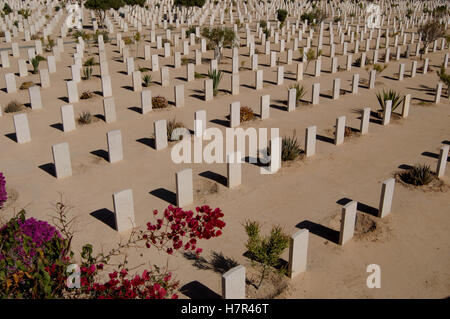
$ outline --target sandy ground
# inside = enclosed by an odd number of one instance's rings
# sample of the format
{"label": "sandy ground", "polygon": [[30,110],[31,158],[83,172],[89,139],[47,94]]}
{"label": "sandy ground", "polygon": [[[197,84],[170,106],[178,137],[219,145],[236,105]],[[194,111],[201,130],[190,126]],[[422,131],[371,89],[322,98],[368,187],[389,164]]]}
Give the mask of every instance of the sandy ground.
{"label": "sandy ground", "polygon": [[[231,50],[225,50],[225,57],[220,69],[226,71],[220,86],[223,91],[209,103],[202,100],[203,78],[187,83],[185,67],[173,69],[173,58],[160,58],[160,65],[170,66],[170,87],[160,87],[160,72],[152,73],[151,94],[164,96],[174,102],[174,84],[185,84],[186,107],[155,111],[143,115],[139,113],[140,93],[131,91],[132,82],[114,42],[106,45],[118,122],[107,124],[101,119],[87,126],[78,125],[75,132],[63,133],[61,129],[60,107],[67,103],[65,81],[71,78],[70,67],[76,44],[66,44],[61,62],[57,62],[57,73],[50,75],[51,88],[41,90],[43,109],[36,111],[26,108],[32,136],[31,143],[20,145],[15,142],[12,114],[4,114],[0,119],[0,169],[6,177],[9,192],[16,195],[0,213],[4,220],[25,206],[29,216],[50,220],[51,204],[58,200],[58,192],[62,192],[77,218],[77,237],[74,244],[77,249],[87,242],[106,249],[113,246],[122,238],[109,224],[113,212],[112,193],[125,189],[133,189],[136,221],[140,227],[152,218],[152,209],[165,209],[175,198],[175,172],[185,168],[193,168],[196,194],[194,207],[203,204],[222,208],[227,225],[222,237],[201,243],[206,260],[216,251],[250,268],[250,261],[244,256],[246,237],[242,224],[247,218],[259,221],[267,233],[274,224],[281,225],[289,235],[303,227],[311,229],[307,272],[288,282],[288,286],[279,297],[286,298],[441,298],[450,296],[450,192],[417,190],[396,183],[392,214],[382,220],[373,218],[378,224],[377,233],[355,238],[343,247],[335,243],[342,205],[350,198],[373,208],[378,206],[381,182],[394,174],[400,165],[429,164],[435,168],[441,143],[450,143],[450,103],[444,92],[440,104],[434,104],[434,90],[438,81],[435,71],[443,61],[444,51],[429,53],[430,67],[428,74],[410,78],[411,60],[401,59],[406,65],[405,79],[401,82],[395,80],[399,62],[391,61],[388,67],[377,79],[376,88],[371,90],[361,83],[358,94],[347,93],[334,101],[329,97],[334,77],[341,77],[341,89],[350,90],[352,74],[359,73],[362,79],[368,79],[368,72],[357,67],[330,75],[329,47],[325,45],[322,63],[322,75],[318,78],[311,77],[314,63],[310,64],[301,83],[309,91],[304,99],[310,100],[312,82],[321,82],[320,105],[301,105],[296,111],[288,113],[285,108],[288,87],[295,83],[295,72],[300,53],[294,51],[294,64],[285,66],[285,80],[282,86],[276,86],[276,68],[268,68],[269,56],[259,54],[260,68],[264,70],[264,88],[260,91],[254,91],[254,73],[248,69],[251,65],[246,46],[240,48],[241,59],[248,62],[240,74],[240,94],[232,97],[227,91],[231,89]],[[259,96],[271,95],[270,119],[262,121],[258,119],[242,126],[261,128],[279,127],[281,136],[290,135],[295,130],[303,147],[305,127],[317,124],[318,134],[325,137],[317,141],[317,154],[309,159],[287,164],[275,175],[260,175],[257,165],[246,163],[242,166],[242,186],[230,191],[223,184],[227,164],[174,164],[170,159],[170,147],[160,152],[151,147],[154,120],[176,118],[192,130],[195,110],[207,109],[207,126],[225,130],[230,102],[238,101],[259,113]],[[345,143],[337,147],[328,141],[337,117],[345,114],[348,126],[359,129],[359,110],[368,106],[375,112],[378,108],[375,92],[390,88],[413,95],[409,118],[394,120],[386,127],[371,121],[368,135],[346,138]],[[200,269],[181,255],[168,257],[153,250],[129,251],[131,264],[168,264],[184,287],[183,297],[216,297],[221,294],[221,275],[217,271]],[[99,65],[95,66],[93,78],[78,84],[78,93],[88,90],[96,93],[94,97],[74,104],[76,117],[82,110],[90,110],[92,114],[103,114]],[[58,181],[49,170],[52,160],[51,145],[62,142],[69,143],[74,176]],[[106,132],[121,129],[125,160],[111,165],[103,157],[107,151]],[[381,268],[381,289],[368,289],[366,284],[368,264],[378,264]],[[5,90],[0,92],[0,105],[4,106],[13,99],[29,104],[27,90],[8,95]],[[0,88],[5,88],[4,72],[18,72],[17,59],[10,56],[11,68],[0,70]],[[205,60],[195,71],[206,75],[213,52],[209,51],[202,56]],[[135,66],[151,67],[150,61],[143,61],[143,40]],[[30,74],[25,78],[16,78],[18,86],[25,81],[39,82],[39,76]],[[267,297],[266,290],[255,293],[249,286],[249,296]],[[152,53],[164,54],[152,43]],[[443,182],[450,185],[449,168]],[[189,57],[193,59],[198,44],[192,48]],[[21,58],[26,57],[26,49],[21,49]],[[338,55],[342,67],[346,58]],[[263,53],[263,47],[257,42],[256,48]],[[336,52],[341,53],[341,46],[337,44]],[[135,44],[129,48],[134,55]],[[97,52],[94,44],[90,52]],[[285,51],[280,60],[285,61]]]}

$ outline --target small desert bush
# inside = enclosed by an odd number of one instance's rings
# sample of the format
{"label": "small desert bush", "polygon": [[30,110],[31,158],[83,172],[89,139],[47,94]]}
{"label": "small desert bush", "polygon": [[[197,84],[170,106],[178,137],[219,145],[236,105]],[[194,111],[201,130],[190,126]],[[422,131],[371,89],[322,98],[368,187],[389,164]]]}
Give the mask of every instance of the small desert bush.
{"label": "small desert bush", "polygon": [[387,67],[389,65],[385,64],[383,65],[379,64],[375,64],[374,66],[373,64],[373,69],[377,71],[377,75],[381,74]]}
{"label": "small desert bush", "polygon": [[403,102],[404,96],[403,96],[399,93],[393,90],[385,91],[383,89],[383,91],[376,94],[378,102],[383,111],[385,110],[386,102],[390,100],[392,101],[392,106],[391,110],[393,111]]}
{"label": "small desert bush", "polygon": [[152,107],[155,108],[165,108],[169,106],[168,101],[165,97],[161,96],[156,96],[152,98]]}
{"label": "small desert bush", "polygon": [[103,35],[103,41],[104,43],[108,43],[110,41],[109,36],[107,31],[103,31],[97,30],[94,34],[93,36],[94,38],[95,43],[98,43],[98,39],[99,35]]}
{"label": "small desert bush", "polygon": [[431,170],[429,165],[424,164],[420,164],[409,168],[398,174],[398,177],[404,182],[411,185],[420,186],[428,184],[434,179],[435,175]]}
{"label": "small desert bush", "polygon": [[150,69],[146,67],[142,67],[138,65],[137,69],[142,73],[145,73],[150,71]]}
{"label": "small desert bush", "polygon": [[253,111],[250,107],[246,106],[242,106],[240,109],[240,122],[250,121],[251,120],[255,119],[255,115]]}
{"label": "small desert bush", "polygon": [[83,124],[90,124],[92,122],[93,118],[90,112],[88,111],[85,111],[81,112],[78,118],[78,123]]}
{"label": "small desert bush", "polygon": [[83,65],[84,66],[93,66],[97,63],[95,63],[95,58],[93,57],[91,57],[85,61]]}
{"label": "small desert bush", "polygon": [[35,84],[31,81],[26,81],[22,83],[19,88],[21,90],[25,90],[29,88]]}
{"label": "small desert bush", "polygon": [[88,80],[91,78],[93,72],[93,68],[91,67],[85,67],[83,70],[83,79]]}
{"label": "small desert bush", "polygon": [[14,100],[10,102],[9,102],[5,108],[4,111],[6,113],[13,113],[21,111],[23,108],[23,104],[17,101],[18,100]]}
{"label": "small desert bush", "polygon": [[280,266],[280,256],[289,245],[289,236],[285,234],[279,226],[273,226],[269,236],[262,237],[260,233],[261,228],[259,223],[255,221],[246,221],[244,225],[245,230],[248,236],[246,246],[248,253],[250,259],[260,267],[260,278],[257,287],[258,289],[260,287],[263,281],[267,276],[269,271],[276,267]]}
{"label": "small desert bush", "polygon": [[194,72],[194,78],[198,79],[203,78],[207,77],[206,76],[200,73],[196,72]]}
{"label": "small desert bush", "polygon": [[[183,123],[181,122],[177,122],[175,118],[171,119],[172,120],[167,121],[167,137],[169,141],[175,141],[179,139],[172,139],[172,135],[175,129],[179,128],[183,128],[185,127]],[[181,137],[182,139],[182,136]]]}
{"label": "small desert bush", "polygon": [[93,97],[93,93],[89,91],[85,91],[80,95],[80,99],[88,99]]}
{"label": "small desert bush", "polygon": [[[284,161],[292,161],[296,159],[303,153],[304,153],[303,149],[301,148],[296,135],[296,131],[294,130],[292,137],[290,137],[286,136],[282,138],[281,153],[281,160]],[[266,153],[269,157],[271,154],[271,148],[270,146],[266,148]]]}
{"label": "small desert bush", "polygon": [[150,86],[152,80],[152,76],[148,74],[144,75],[142,79],[143,81],[143,86],[146,87]]}
{"label": "small desert bush", "polygon": [[281,155],[282,161],[292,161],[298,158],[303,152],[303,151],[300,147],[295,131],[294,132],[292,136],[293,137],[283,137],[282,142],[282,153]]}
{"label": "small desert bush", "polygon": [[182,57],[181,60],[181,65],[187,65],[190,61],[190,59],[186,57]]}
{"label": "small desert bush", "polygon": [[122,40],[123,40],[125,45],[129,45],[133,43],[133,41],[131,37],[123,37]]}

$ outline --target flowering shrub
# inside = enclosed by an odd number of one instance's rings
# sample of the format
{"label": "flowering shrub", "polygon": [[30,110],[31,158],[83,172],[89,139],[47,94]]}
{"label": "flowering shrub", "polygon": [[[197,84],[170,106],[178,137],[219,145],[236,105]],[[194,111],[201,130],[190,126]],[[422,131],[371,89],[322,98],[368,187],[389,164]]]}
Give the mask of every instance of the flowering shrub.
{"label": "flowering shrub", "polygon": [[[0,229],[0,298],[96,298],[100,299],[127,298],[153,299],[178,298],[176,291],[179,285],[170,272],[155,265],[149,270],[145,270],[140,274],[130,275],[126,266],[126,259],[108,273],[108,280],[103,282],[100,279],[105,267],[111,267],[108,263],[112,257],[121,256],[123,249],[139,246],[150,248],[152,246],[159,250],[163,250],[170,254],[181,248],[200,254],[202,249],[197,247],[197,240],[217,237],[222,234],[221,230],[226,224],[221,219],[224,215],[219,208],[212,209],[208,206],[196,207],[196,213],[169,206],[155,224],[148,222],[145,229],[137,232],[133,231],[127,243],[121,243],[107,254],[101,253],[93,257],[93,247],[89,244],[84,245],[81,252],[80,288],[68,288],[68,265],[76,263],[70,248],[73,234],[70,230],[70,221],[67,217],[67,206],[60,202],[55,206],[59,215],[53,219],[56,223],[57,228],[45,222],[32,218],[25,219],[25,211],[23,210]],[[155,219],[159,213],[155,209]]]}
{"label": "flowering shrub", "polygon": [[[219,208],[213,210],[207,205],[196,208],[196,215],[191,211],[184,211],[183,209],[170,205],[165,210],[162,217],[157,219],[155,224],[147,222],[147,232],[142,233],[142,237],[146,242],[147,249],[153,245],[160,249],[165,249],[168,254],[172,254],[174,250],[178,250],[182,247],[186,250],[190,250],[194,251],[198,254],[202,252],[202,249],[196,247],[197,239],[208,239],[222,235],[221,229],[226,225],[221,219],[224,215]],[[156,210],[152,211],[155,216],[160,213]]]}
{"label": "flowering shrub", "polygon": [[6,182],[6,181],[2,173],[0,171],[0,208],[2,208],[4,203],[5,203],[7,199]]}
{"label": "flowering shrub", "polygon": [[60,293],[63,288],[63,279],[64,272],[69,261],[68,255],[67,244],[58,231],[54,227],[43,221],[40,221],[33,218],[25,219],[25,211],[22,210],[17,216],[13,218],[5,225],[0,230],[0,296],[3,298],[51,298]]}

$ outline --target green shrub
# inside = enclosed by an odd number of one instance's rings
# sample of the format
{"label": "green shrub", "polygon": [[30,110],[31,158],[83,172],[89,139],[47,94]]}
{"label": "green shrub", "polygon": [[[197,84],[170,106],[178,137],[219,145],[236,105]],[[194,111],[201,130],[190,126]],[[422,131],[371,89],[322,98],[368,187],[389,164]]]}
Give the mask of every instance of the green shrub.
{"label": "green shrub", "polygon": [[152,76],[148,74],[147,74],[143,76],[143,79],[142,77],[144,87],[146,87],[150,86],[152,78]]}
{"label": "green shrub", "polygon": [[200,73],[196,72],[194,72],[194,78],[198,79],[203,78],[207,77],[206,76]]}
{"label": "green shrub", "polygon": [[430,183],[435,177],[434,173],[431,170],[429,165],[424,164],[420,164],[409,168],[402,172],[397,175],[403,182],[417,186],[425,185]]}
{"label": "green shrub", "polygon": [[277,12],[277,20],[282,24],[284,23],[286,19],[288,14],[287,10],[282,9],[278,9]]}
{"label": "green shrub", "polygon": [[5,299],[15,298],[22,299],[44,299],[62,296],[62,291],[65,287],[65,270],[70,262],[67,242],[56,228],[44,221],[25,217],[25,211],[21,210],[18,215],[9,220],[0,230],[0,298]]}
{"label": "green shrub", "polygon": [[83,69],[83,79],[88,80],[91,78],[93,72],[93,68],[88,66]]}
{"label": "green shrub", "polygon": [[294,131],[292,137],[283,137],[282,142],[282,153],[281,155],[282,161],[292,161],[296,159],[304,152],[300,147],[300,145],[297,139],[296,133],[294,129]]}
{"label": "green shrub", "polygon": [[209,78],[213,80],[213,95],[216,96],[218,92],[220,82],[223,76],[223,73],[220,71],[216,69],[211,72],[212,71],[208,71],[208,74]]}
{"label": "green shrub", "polygon": [[386,102],[390,100],[392,101],[392,105],[391,110],[393,111],[403,102],[404,96],[403,96],[399,93],[393,90],[385,91],[383,89],[383,91],[376,94],[378,102],[383,111],[385,110]]}
{"label": "green shrub", "polygon": [[246,221],[244,225],[245,230],[248,236],[248,239],[246,245],[250,259],[260,267],[260,278],[257,286],[258,290],[263,281],[271,269],[280,265],[280,257],[289,244],[289,236],[283,233],[281,227],[277,226],[273,226],[269,236],[261,237],[260,232],[260,226],[258,222],[254,221]]}
{"label": "green shrub", "polygon": [[95,58],[93,57],[91,57],[85,61],[83,65],[84,66],[92,66],[96,65]]}
{"label": "green shrub", "polygon": [[31,72],[34,74],[37,74],[38,72],[39,64],[41,61],[45,61],[45,58],[39,55],[38,55],[31,59],[31,62],[33,69]]}

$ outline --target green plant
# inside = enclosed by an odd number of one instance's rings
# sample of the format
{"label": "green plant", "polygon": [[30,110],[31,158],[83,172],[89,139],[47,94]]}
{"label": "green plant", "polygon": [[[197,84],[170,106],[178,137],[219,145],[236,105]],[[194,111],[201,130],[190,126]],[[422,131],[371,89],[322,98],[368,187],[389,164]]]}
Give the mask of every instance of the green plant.
{"label": "green plant", "polygon": [[176,0],[173,2],[175,6],[181,6],[187,8],[187,17],[190,17],[194,12],[194,7],[203,7],[206,1],[204,0]]}
{"label": "green plant", "polygon": [[198,79],[203,78],[207,77],[206,76],[200,73],[196,72],[194,72],[194,78]]}
{"label": "green plant", "polygon": [[223,73],[220,71],[216,69],[215,69],[211,72],[212,71],[208,71],[208,77],[213,80],[213,95],[215,96],[217,95],[220,82],[223,76]]}
{"label": "green plant", "polygon": [[167,137],[169,141],[175,141],[179,139],[172,139],[172,136],[175,129],[179,128],[183,128],[185,127],[183,123],[181,122],[177,122],[175,118],[172,119],[167,121]]}
{"label": "green plant", "polygon": [[417,186],[420,186],[428,184],[435,178],[435,174],[431,170],[429,165],[424,164],[421,164],[408,168],[402,172],[399,173],[398,176],[403,182]]}
{"label": "green plant", "polygon": [[7,4],[9,3],[5,3],[3,9],[4,10],[2,10],[5,15],[8,15],[13,12],[12,8]]}
{"label": "green plant", "polygon": [[447,87],[447,94],[450,99],[450,74],[447,74],[445,68],[442,66],[440,70],[437,71],[437,73],[439,77],[440,81],[442,81]]}
{"label": "green plant", "polygon": [[64,279],[56,278],[55,274],[64,272],[69,263],[69,253],[66,249],[68,244],[57,229],[44,221],[25,217],[25,211],[21,210],[18,214],[9,220],[0,230],[1,243],[0,248],[0,298],[5,299],[16,298],[23,299],[30,298],[35,299],[54,298],[61,295],[65,285]]}
{"label": "green plant", "polygon": [[280,265],[280,257],[289,244],[289,236],[283,233],[281,227],[277,226],[273,226],[269,236],[263,237],[260,234],[260,224],[255,221],[246,221],[244,225],[245,230],[248,236],[246,246],[249,256],[253,263],[258,264],[260,269],[260,278],[257,287],[259,289],[263,281],[271,269]]}
{"label": "green plant", "polygon": [[139,48],[139,44],[141,40],[141,36],[140,32],[136,32],[133,37],[136,44],[136,56],[138,56]]}
{"label": "green plant", "polygon": [[18,9],[18,14],[23,15],[21,16],[25,19],[29,19],[28,18],[31,14],[31,10],[29,9],[20,9],[19,11]]}
{"label": "green plant", "polygon": [[23,104],[17,101],[18,100],[14,100],[10,102],[9,102],[5,108],[4,111],[6,113],[13,113],[21,111],[23,108]]}
{"label": "green plant", "polygon": [[93,72],[93,68],[88,66],[83,69],[83,79],[88,80],[91,78]]}
{"label": "green plant", "polygon": [[103,37],[103,41],[104,43],[108,43],[110,41],[108,32],[107,31],[103,31],[97,30],[94,34],[93,36],[95,43],[98,43],[98,39],[99,35],[102,35]]}
{"label": "green plant", "polygon": [[266,29],[267,27],[267,22],[265,20],[261,20],[260,19],[259,24],[262,29]]}
{"label": "green plant", "polygon": [[287,10],[282,9],[278,9],[277,12],[277,20],[282,24],[284,24],[285,21],[288,15],[288,14]]}
{"label": "green plant", "polygon": [[152,76],[148,74],[147,74],[143,76],[143,79],[142,77],[144,87],[146,87],[150,86],[152,78]]}
{"label": "green plant", "polygon": [[282,153],[281,155],[282,161],[292,161],[296,159],[304,152],[301,148],[296,135],[296,131],[294,130],[292,137],[283,137],[282,142]]}
{"label": "green plant", "polygon": [[250,107],[245,106],[241,106],[243,107],[240,107],[240,122],[251,121],[249,120],[254,120],[256,117],[253,111]]}
{"label": "green plant", "polygon": [[96,65],[95,58],[93,57],[91,57],[85,61],[83,65],[84,66],[92,66]]}
{"label": "green plant", "polygon": [[390,100],[391,102],[392,100],[392,105],[391,110],[393,111],[403,102],[404,96],[403,96],[399,93],[393,90],[385,91],[383,89],[383,91],[376,94],[378,102],[383,111],[385,110],[386,102]]}
{"label": "green plant", "polygon": [[133,43],[133,41],[131,37],[127,36],[125,37],[123,37],[122,40],[123,40],[125,45],[129,45]]}
{"label": "green plant", "polygon": [[35,84],[31,81],[26,81],[22,83],[19,88],[21,90],[25,90],[29,88]]}
{"label": "green plant", "polygon": [[90,124],[92,122],[93,118],[90,112],[88,111],[82,111],[79,116],[78,119],[78,123],[83,125]]}
{"label": "green plant", "polygon": [[186,57],[182,57],[181,60],[181,65],[187,65],[190,61],[190,59]]}
{"label": "green plant", "polygon": [[[426,48],[433,42],[439,38],[445,36],[446,32],[445,30],[445,26],[436,20],[432,20],[428,22],[419,27],[418,32],[421,36],[421,40],[422,40],[424,44],[424,48]],[[420,58],[422,59],[423,55],[423,51],[421,51]]]}
{"label": "green plant", "polygon": [[93,97],[93,93],[89,91],[85,91],[80,95],[80,99],[88,99]]}
{"label": "green plant", "polygon": [[212,28],[204,28],[202,31],[202,36],[208,40],[208,46],[214,49],[214,58],[220,63],[222,55],[222,49],[225,47],[233,47],[237,44],[237,40],[236,35],[233,29],[225,27],[216,27]]}
{"label": "green plant", "polygon": [[125,2],[121,0],[88,0],[84,2],[84,7],[90,10],[94,11],[98,19],[99,25],[102,28],[104,25],[104,21],[106,17],[106,12],[110,10],[111,9],[117,10],[126,4],[125,3]]}
{"label": "green plant", "polygon": [[155,108],[164,108],[168,107],[168,102],[166,98],[161,96],[156,96],[152,98],[152,107]]}
{"label": "green plant", "polygon": [[47,40],[46,49],[44,49],[48,52],[51,52],[52,48],[56,45],[54,40],[49,36],[47,36]]}
{"label": "green plant", "polygon": [[297,83],[294,85],[292,85],[288,88],[291,89],[296,89],[296,100],[297,102],[301,101],[301,100],[304,96],[306,94],[306,90],[303,85]]}
{"label": "green plant", "polygon": [[190,26],[186,31],[186,37],[190,37],[190,34],[195,34],[196,30],[196,27],[194,26]]}
{"label": "green plant", "polygon": [[34,74],[37,74],[39,66],[39,64],[41,61],[45,61],[45,58],[39,55],[38,55],[31,59],[31,62],[33,69],[31,72]]}

